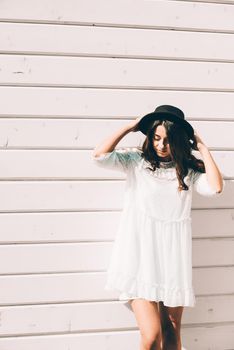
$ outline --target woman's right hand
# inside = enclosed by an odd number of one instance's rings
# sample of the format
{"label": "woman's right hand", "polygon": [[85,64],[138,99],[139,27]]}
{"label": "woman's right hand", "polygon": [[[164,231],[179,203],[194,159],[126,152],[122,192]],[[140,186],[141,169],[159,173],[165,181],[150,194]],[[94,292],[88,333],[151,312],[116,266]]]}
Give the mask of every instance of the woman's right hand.
{"label": "woman's right hand", "polygon": [[143,117],[139,117],[127,124],[125,124],[120,128],[112,134],[105,139],[101,144],[96,146],[93,152],[93,156],[95,157],[107,152],[112,152],[121,139],[129,132],[133,131],[134,132],[139,131],[138,126],[139,121]]}
{"label": "woman's right hand", "polygon": [[138,124],[142,117],[139,117],[129,123],[128,126],[129,127],[129,131],[135,132],[139,131],[138,126]]}

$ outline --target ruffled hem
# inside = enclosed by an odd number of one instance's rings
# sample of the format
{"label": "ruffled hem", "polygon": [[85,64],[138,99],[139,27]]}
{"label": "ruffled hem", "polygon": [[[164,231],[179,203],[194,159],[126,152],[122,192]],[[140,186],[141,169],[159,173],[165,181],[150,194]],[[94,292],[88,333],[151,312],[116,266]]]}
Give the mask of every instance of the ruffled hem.
{"label": "ruffled hem", "polygon": [[194,307],[196,302],[193,287],[184,289],[177,287],[172,287],[172,288],[158,284],[152,285],[139,280],[134,277],[127,276],[120,273],[116,274],[109,274],[107,281],[104,287],[105,290],[117,290],[121,292],[118,300],[127,300],[132,299],[141,298],[152,301],[163,301],[164,305],[170,307],[183,306]]}

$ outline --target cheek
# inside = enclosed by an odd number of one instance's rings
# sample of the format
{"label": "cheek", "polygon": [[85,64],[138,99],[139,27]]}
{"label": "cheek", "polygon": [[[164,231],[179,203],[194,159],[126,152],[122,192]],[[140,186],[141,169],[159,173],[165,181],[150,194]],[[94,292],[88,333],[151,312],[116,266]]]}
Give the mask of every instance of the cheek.
{"label": "cheek", "polygon": [[[157,148],[159,143],[156,141],[153,142],[154,148]],[[166,148],[169,152],[170,151],[170,147],[168,143],[166,146]]]}

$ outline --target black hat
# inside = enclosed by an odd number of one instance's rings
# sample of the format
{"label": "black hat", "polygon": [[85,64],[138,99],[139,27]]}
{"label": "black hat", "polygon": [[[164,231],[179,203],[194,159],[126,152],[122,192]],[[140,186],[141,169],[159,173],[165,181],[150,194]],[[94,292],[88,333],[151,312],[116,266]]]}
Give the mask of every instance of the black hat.
{"label": "black hat", "polygon": [[190,138],[193,138],[194,134],[194,130],[190,123],[188,123],[185,119],[185,117],[183,111],[176,107],[171,105],[161,105],[156,108],[154,112],[147,114],[142,118],[140,120],[138,124],[138,129],[143,133],[146,135],[149,127],[156,120],[160,120],[164,119],[175,122],[179,124],[184,127],[187,133]]}

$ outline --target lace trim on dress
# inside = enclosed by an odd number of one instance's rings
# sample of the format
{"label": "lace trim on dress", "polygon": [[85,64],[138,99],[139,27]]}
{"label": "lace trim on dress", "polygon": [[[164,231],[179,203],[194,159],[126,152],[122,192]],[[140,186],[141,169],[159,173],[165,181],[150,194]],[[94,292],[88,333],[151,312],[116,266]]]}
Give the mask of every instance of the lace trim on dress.
{"label": "lace trim on dress", "polygon": [[164,179],[172,180],[177,178],[175,166],[175,162],[174,161],[164,162],[159,162],[160,168],[156,168],[155,171],[149,169],[149,167],[152,167],[151,164],[143,159],[142,162],[142,167],[147,173],[153,177],[157,178]]}
{"label": "lace trim on dress", "polygon": [[159,162],[160,168],[170,168],[175,167],[175,161],[171,160],[172,161],[163,162]]}

